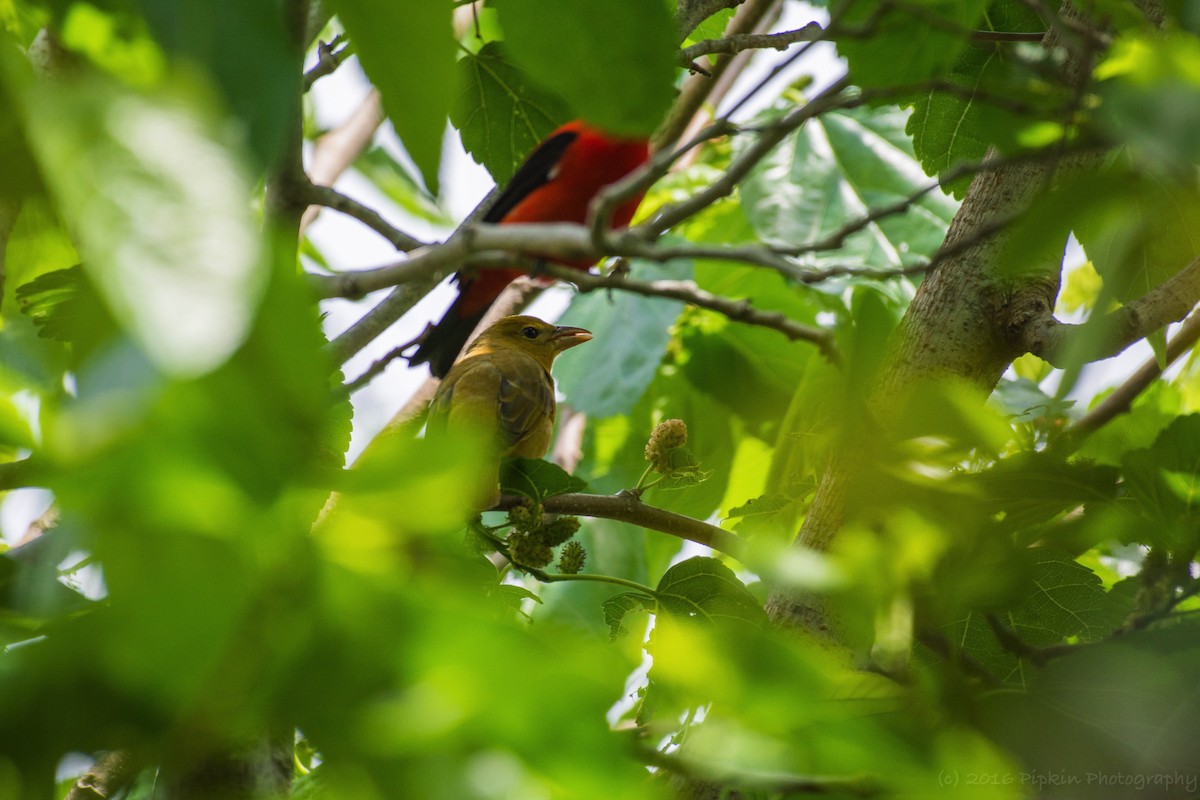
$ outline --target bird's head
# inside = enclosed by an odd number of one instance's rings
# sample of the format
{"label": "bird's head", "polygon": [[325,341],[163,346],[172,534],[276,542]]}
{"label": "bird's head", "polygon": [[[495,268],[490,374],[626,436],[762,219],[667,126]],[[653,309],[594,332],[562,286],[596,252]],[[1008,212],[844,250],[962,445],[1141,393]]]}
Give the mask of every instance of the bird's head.
{"label": "bird's head", "polygon": [[507,350],[516,350],[530,355],[548,370],[556,356],[563,351],[594,338],[590,332],[582,328],[566,326],[557,326],[532,316],[520,315],[503,318],[481,333],[466,354],[470,356]]}

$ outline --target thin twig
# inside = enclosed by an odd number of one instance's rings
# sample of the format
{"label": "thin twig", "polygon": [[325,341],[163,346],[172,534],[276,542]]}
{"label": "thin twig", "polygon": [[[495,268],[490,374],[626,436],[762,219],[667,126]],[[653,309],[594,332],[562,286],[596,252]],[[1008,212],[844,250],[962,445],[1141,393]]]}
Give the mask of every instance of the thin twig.
{"label": "thin twig", "polygon": [[849,85],[848,79],[843,78],[821,92],[805,105],[786,114],[767,129],[733,161],[721,177],[707,187],[686,200],[660,209],[653,219],[640,228],[644,231],[655,234],[660,234],[690,217],[717,201],[732,194],[738,183],[777,145],[790,133],[811,119],[845,102],[841,94]]}
{"label": "thin twig", "polygon": [[353,218],[365,225],[388,241],[398,250],[407,252],[426,245],[423,242],[401,231],[390,224],[375,210],[337,191],[331,187],[311,184],[304,191],[306,201],[310,204],[330,208]]}
{"label": "thin twig", "polygon": [[825,35],[825,30],[818,22],[810,22],[802,28],[784,32],[760,34],[737,34],[721,38],[704,40],[679,51],[677,59],[680,64],[686,66],[696,59],[706,55],[719,54],[733,55],[749,49],[769,49],[784,50],[794,43],[811,41]]}
{"label": "thin twig", "polygon": [[[348,44],[344,44],[345,38],[343,34],[339,34],[328,42],[318,42],[317,47],[317,63],[304,74],[303,91],[308,92],[317,80],[334,72],[352,53],[352,47]],[[342,45],[339,50],[338,45]]]}
{"label": "thin twig", "polygon": [[585,293],[599,290],[616,289],[646,296],[667,298],[715,311],[735,321],[776,330],[793,341],[806,341],[816,345],[825,356],[836,362],[838,358],[831,331],[799,324],[782,313],[756,310],[747,300],[736,300],[716,295],[699,288],[694,282],[679,280],[638,281],[617,272],[598,275],[555,265],[547,265],[543,268],[547,274],[572,283]]}
{"label": "thin twig", "polygon": [[[1133,401],[1157,379],[1162,375],[1163,365],[1153,356],[1134,372],[1129,378],[1082,417],[1063,431],[1063,438],[1059,445],[1068,451],[1076,449],[1085,438],[1131,408]],[[1191,349],[1200,339],[1200,313],[1193,313],[1183,324],[1167,344],[1165,361],[1168,366]]]}
{"label": "thin twig", "polygon": [[985,614],[986,622],[1002,648],[1040,668],[1052,659],[1076,653],[1091,645],[1087,643],[1052,645],[1039,647],[1028,644],[1002,623],[996,614]]}

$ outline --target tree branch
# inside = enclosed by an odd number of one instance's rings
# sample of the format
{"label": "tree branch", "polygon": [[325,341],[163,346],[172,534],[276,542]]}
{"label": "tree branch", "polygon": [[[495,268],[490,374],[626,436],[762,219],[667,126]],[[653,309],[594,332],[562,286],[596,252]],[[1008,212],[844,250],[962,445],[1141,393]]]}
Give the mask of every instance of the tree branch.
{"label": "tree branch", "polygon": [[1057,367],[1100,360],[1115,356],[1131,345],[1170,323],[1183,319],[1200,300],[1200,256],[1173,276],[1138,299],[1097,319],[1080,324],[1061,323],[1057,320],[1044,300],[1036,301],[1032,310],[1014,308],[1013,333],[1021,347]]}
{"label": "tree branch", "polygon": [[[1134,372],[1125,382],[1078,420],[1064,430],[1060,446],[1069,452],[1077,448],[1085,438],[1118,416],[1129,411],[1133,401],[1161,375],[1164,367],[1153,356]],[[1183,324],[1167,344],[1165,361],[1168,366],[1191,349],[1200,339],[1200,314],[1194,313]]]}
{"label": "tree branch", "polygon": [[[352,53],[352,48],[345,41],[344,35],[339,34],[328,42],[318,42],[317,47],[317,63],[304,74],[303,83],[303,91],[308,92],[316,81],[322,77],[333,73]],[[338,50],[338,44],[342,46]]]}
{"label": "tree branch", "polygon": [[699,288],[693,281],[672,280],[638,281],[616,271],[603,275],[597,275],[551,264],[544,267],[546,274],[571,283],[584,293],[607,289],[616,289],[646,296],[668,298],[718,312],[735,321],[777,330],[793,341],[807,341],[817,346],[824,355],[835,362],[838,358],[831,331],[799,324],[781,313],[755,310],[748,300],[736,300],[716,295]]}
{"label": "tree branch", "polygon": [[110,800],[119,791],[133,781],[136,776],[138,767],[126,751],[110,751],[101,755],[87,772],[77,780],[66,796],[65,800]]}
{"label": "tree branch", "polygon": [[309,204],[322,206],[336,210],[359,221],[388,241],[398,250],[406,252],[413,250],[426,244],[390,225],[377,211],[349,197],[340,193],[331,187],[309,183],[303,192],[305,201]]}
{"label": "tree branch", "polygon": [[[749,54],[740,54],[731,58],[713,59],[709,74],[695,73],[687,77],[676,100],[652,140],[652,150],[664,150],[684,136],[687,131],[697,129],[706,113],[705,105],[727,90],[749,62]],[[769,19],[777,15],[781,0],[749,0],[733,15],[724,32],[726,36],[754,33],[765,33],[764,27]],[[680,20],[684,19],[686,0],[680,0]],[[694,26],[683,23],[683,30],[689,32]],[[730,6],[737,3],[726,3],[720,7]]]}
{"label": "tree branch", "polygon": [[[845,102],[841,94],[849,85],[848,79],[843,78],[825,89],[803,106],[790,112],[764,130],[746,150],[735,159],[719,179],[687,200],[660,209],[653,219],[641,228],[655,236],[662,233],[715,202],[730,195],[736,186],[750,171],[761,160],[790,133],[810,119]],[[621,191],[621,182],[600,194],[605,195],[611,190],[614,194]]]}
{"label": "tree branch", "polygon": [[[742,561],[746,558],[746,541],[735,534],[704,522],[645,504],[630,493],[624,492],[616,495],[564,494],[542,500],[542,507],[547,513],[566,514],[609,519],[627,522],[701,544]],[[506,511],[525,502],[525,498],[505,494],[492,510]]]}
{"label": "tree branch", "polygon": [[802,28],[785,32],[758,34],[736,34],[717,39],[704,40],[679,51],[677,59],[682,66],[686,66],[699,57],[714,54],[724,54],[733,55],[749,49],[774,49],[782,51],[794,43],[812,41],[824,37],[826,31],[818,22],[810,22]]}

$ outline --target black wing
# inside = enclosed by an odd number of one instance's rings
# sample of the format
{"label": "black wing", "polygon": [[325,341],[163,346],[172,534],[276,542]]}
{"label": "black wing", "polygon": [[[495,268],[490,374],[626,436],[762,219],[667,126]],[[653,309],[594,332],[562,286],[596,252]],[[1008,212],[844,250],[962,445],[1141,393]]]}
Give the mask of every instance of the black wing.
{"label": "black wing", "polygon": [[553,170],[572,143],[579,135],[573,131],[564,131],[553,136],[541,143],[523,162],[482,220],[487,223],[498,223],[517,205],[532,192],[549,181]]}

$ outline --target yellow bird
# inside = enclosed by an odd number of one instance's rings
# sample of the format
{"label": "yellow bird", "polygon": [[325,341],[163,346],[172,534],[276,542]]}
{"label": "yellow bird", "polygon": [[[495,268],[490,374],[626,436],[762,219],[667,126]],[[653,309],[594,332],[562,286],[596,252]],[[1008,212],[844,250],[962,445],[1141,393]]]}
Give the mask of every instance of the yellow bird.
{"label": "yellow bird", "polygon": [[[505,317],[480,334],[447,373],[431,402],[429,420],[429,434],[434,435],[443,427],[462,428],[474,427],[493,440],[499,458],[514,457],[542,458],[549,449],[553,434],[556,406],[551,366],[557,354],[593,338],[590,332],[579,327],[556,326],[535,317],[521,315]],[[490,484],[493,501],[499,478]]]}

